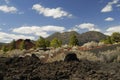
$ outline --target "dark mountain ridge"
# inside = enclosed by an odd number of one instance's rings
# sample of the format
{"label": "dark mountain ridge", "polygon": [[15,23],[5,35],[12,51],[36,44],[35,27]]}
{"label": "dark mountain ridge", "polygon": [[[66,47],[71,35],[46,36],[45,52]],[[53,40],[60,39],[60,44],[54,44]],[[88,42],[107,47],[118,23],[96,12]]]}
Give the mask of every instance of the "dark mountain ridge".
{"label": "dark mountain ridge", "polygon": [[62,40],[63,44],[68,44],[69,42],[70,37],[73,33],[74,34],[76,35],[78,40],[79,40],[80,45],[81,45],[87,42],[94,41],[99,42],[101,40],[106,38],[107,36],[100,32],[95,31],[91,31],[87,32],[81,34],[74,31],[70,31],[72,32],[65,32],[61,33],[57,32],[53,34],[46,38],[47,39],[51,41],[53,38],[59,38],[57,39]]}

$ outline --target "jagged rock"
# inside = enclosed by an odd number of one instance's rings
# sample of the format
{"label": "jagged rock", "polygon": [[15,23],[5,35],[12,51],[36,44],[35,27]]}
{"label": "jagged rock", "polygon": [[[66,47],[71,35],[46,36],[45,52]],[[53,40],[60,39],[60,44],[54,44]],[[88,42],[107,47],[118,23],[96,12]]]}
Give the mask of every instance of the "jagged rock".
{"label": "jagged rock", "polygon": [[73,61],[79,61],[79,60],[76,55],[75,53],[68,53],[65,57],[64,61],[68,61],[66,62]]}
{"label": "jagged rock", "polygon": [[31,57],[37,60],[39,60],[39,58],[34,54],[32,54]]}
{"label": "jagged rock", "polygon": [[[54,62],[50,63],[41,63],[38,57],[34,54],[30,55],[32,56],[21,57],[23,58],[18,57],[14,57],[10,59],[8,58],[0,58],[0,80],[120,80],[120,63],[110,63],[112,64],[98,62],[94,62],[86,60],[81,60],[79,61],[75,53],[70,53],[65,57],[65,61]],[[6,64],[6,62],[7,61],[11,64]],[[67,61],[69,62],[64,62]]]}

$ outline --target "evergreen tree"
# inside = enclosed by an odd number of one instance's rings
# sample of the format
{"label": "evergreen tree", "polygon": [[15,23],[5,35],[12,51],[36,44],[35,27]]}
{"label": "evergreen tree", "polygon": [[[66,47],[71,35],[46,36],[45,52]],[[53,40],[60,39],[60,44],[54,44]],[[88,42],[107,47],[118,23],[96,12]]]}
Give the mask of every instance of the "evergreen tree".
{"label": "evergreen tree", "polygon": [[115,43],[116,43],[120,42],[120,33],[118,32],[114,32],[111,36],[111,40]]}
{"label": "evergreen tree", "polygon": [[100,41],[103,42],[106,44],[112,44],[113,43],[111,39],[111,36],[109,36],[105,39]]}
{"label": "evergreen tree", "polygon": [[15,40],[13,40],[10,45],[10,49],[8,50],[12,50],[16,49],[16,44]]}
{"label": "evergreen tree", "polygon": [[46,48],[46,41],[43,37],[39,36],[41,37],[36,41],[36,47],[40,47],[44,49]]}
{"label": "evergreen tree", "polygon": [[58,40],[58,44],[60,48],[62,45],[62,40]]}
{"label": "evergreen tree", "polygon": [[50,47],[50,41],[49,40],[45,40],[46,47]]}
{"label": "evergreen tree", "polygon": [[4,53],[8,51],[7,47],[4,45],[2,46],[2,50]]}
{"label": "evergreen tree", "polygon": [[62,41],[57,39],[58,38],[54,38],[51,42],[50,44],[52,48],[53,47],[56,48],[61,47],[62,43]]}
{"label": "evergreen tree", "polygon": [[70,38],[69,45],[71,46],[75,46],[79,45],[79,42],[75,34],[72,34]]}

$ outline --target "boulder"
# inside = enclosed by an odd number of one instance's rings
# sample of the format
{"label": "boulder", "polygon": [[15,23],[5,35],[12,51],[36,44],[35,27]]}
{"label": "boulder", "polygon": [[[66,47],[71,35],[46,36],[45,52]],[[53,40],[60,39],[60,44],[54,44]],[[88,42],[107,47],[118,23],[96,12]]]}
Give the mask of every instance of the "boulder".
{"label": "boulder", "polygon": [[79,59],[78,59],[76,54],[74,53],[68,53],[65,57],[64,61],[66,62],[75,61],[79,61]]}

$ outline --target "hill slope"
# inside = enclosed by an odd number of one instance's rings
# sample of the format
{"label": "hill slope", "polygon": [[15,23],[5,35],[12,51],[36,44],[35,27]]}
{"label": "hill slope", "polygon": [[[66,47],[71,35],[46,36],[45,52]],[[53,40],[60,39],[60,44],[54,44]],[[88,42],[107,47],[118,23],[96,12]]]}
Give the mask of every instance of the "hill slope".
{"label": "hill slope", "polygon": [[88,32],[82,33],[78,39],[80,39],[78,40],[82,42],[80,43],[86,43],[87,42],[94,41],[99,42],[101,40],[107,38],[105,37],[107,36],[102,33],[95,31],[90,31]]}
{"label": "hill slope", "polygon": [[101,40],[101,39],[105,39],[106,37],[107,36],[99,32],[93,31],[91,31],[80,34],[74,31],[70,31],[72,32],[67,32],[61,33],[57,32],[53,34],[46,38],[51,41],[53,38],[59,38],[57,39],[62,40],[63,44],[68,44],[69,42],[70,36],[73,34],[75,34],[80,42],[80,44],[83,44],[90,41],[96,41],[97,42]]}
{"label": "hill slope", "polygon": [[68,44],[70,36],[73,34],[75,34],[77,37],[78,38],[80,34],[74,31],[69,32],[59,33],[57,32],[53,34],[46,38],[51,41],[52,39],[57,38],[60,40],[62,40],[63,44]]}

